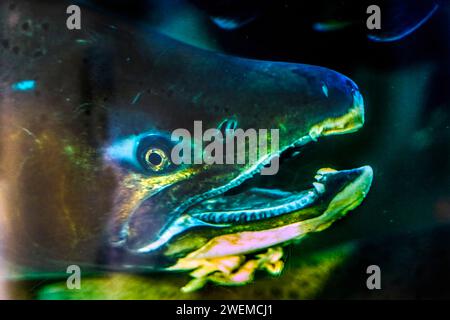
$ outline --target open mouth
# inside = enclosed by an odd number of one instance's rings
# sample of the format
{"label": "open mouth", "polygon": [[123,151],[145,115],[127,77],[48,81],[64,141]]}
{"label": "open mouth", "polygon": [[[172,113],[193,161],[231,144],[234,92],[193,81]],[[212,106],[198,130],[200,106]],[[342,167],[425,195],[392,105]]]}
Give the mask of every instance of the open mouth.
{"label": "open mouth", "polygon": [[[328,203],[338,194],[353,183],[357,182],[359,177],[366,174],[366,179],[372,179],[372,169],[366,166],[359,168],[339,171],[328,168],[319,169],[314,176],[305,181],[306,185],[301,191],[283,190],[279,188],[274,188],[258,185],[258,177],[257,173],[261,171],[263,166],[259,165],[236,179],[198,203],[188,209],[185,213],[205,223],[216,225],[233,225],[246,224],[263,220],[284,218],[288,214],[301,211],[310,207]],[[350,133],[359,129],[364,123],[364,111],[363,102],[359,92],[354,92],[354,106],[343,116],[332,119],[328,119],[312,127],[308,136],[303,137],[279,154],[280,161],[294,157],[298,154],[303,154],[303,149],[312,142],[317,141],[319,137]],[[300,219],[306,219],[322,213],[318,211],[304,210],[305,214]]]}
{"label": "open mouth", "polygon": [[[138,253],[147,253],[157,249],[166,244],[175,236],[195,227],[230,228],[229,232],[266,230],[307,220],[312,221],[317,220],[315,230],[320,230],[322,224],[331,223],[359,205],[364,198],[370,187],[373,173],[371,168],[367,166],[354,169],[338,171],[330,168],[320,169],[306,181],[306,187],[300,191],[285,190],[259,185],[257,181],[262,169],[269,164],[273,157],[279,157],[280,163],[287,158],[293,158],[307,146],[325,136],[338,135],[354,132],[361,128],[364,122],[364,109],[362,97],[356,89],[353,94],[353,104],[346,114],[333,118],[328,118],[310,128],[309,133],[278,152],[269,155],[235,178],[224,185],[192,198],[184,203],[180,210],[180,216],[165,229],[161,232],[157,240],[134,251]],[[277,173],[275,180],[281,180]],[[305,184],[295,182],[296,186]]]}
{"label": "open mouth", "polygon": [[[323,168],[318,170],[310,187],[299,192],[285,191],[278,189],[253,187],[245,188],[236,192],[232,189],[221,195],[203,201],[190,209],[187,213],[188,214],[204,222],[215,224],[243,224],[268,219],[280,218],[287,214],[299,211],[319,204],[328,202],[337,194],[354,181],[371,167],[361,167],[361,168],[339,171],[328,168]],[[309,218],[315,215],[309,210],[302,218]]]}

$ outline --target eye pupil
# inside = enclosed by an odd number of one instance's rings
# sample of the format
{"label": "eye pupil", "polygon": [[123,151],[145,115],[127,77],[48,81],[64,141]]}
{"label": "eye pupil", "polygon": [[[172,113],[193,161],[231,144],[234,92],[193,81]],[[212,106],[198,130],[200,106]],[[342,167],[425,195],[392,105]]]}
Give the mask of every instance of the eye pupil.
{"label": "eye pupil", "polygon": [[171,161],[170,157],[171,151],[174,145],[170,138],[164,135],[152,134],[146,134],[148,135],[143,135],[137,143],[135,153],[135,164],[137,169],[142,173],[148,175],[159,175],[169,173],[177,169],[179,167]]}
{"label": "eye pupil", "polygon": [[148,162],[156,166],[161,164],[163,160],[161,156],[155,152],[152,152],[148,157]]}

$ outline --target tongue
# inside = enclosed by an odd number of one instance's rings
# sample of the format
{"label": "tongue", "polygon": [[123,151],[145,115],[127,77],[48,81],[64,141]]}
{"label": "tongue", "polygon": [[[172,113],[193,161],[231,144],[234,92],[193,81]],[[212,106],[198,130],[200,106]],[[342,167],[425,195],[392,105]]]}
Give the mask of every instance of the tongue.
{"label": "tongue", "polygon": [[255,221],[269,218],[292,212],[301,209],[314,203],[319,197],[316,191],[312,189],[296,193],[287,192],[280,190],[257,188],[253,188],[235,195],[224,195],[209,199],[192,208],[187,213],[203,221],[215,223],[235,223]]}

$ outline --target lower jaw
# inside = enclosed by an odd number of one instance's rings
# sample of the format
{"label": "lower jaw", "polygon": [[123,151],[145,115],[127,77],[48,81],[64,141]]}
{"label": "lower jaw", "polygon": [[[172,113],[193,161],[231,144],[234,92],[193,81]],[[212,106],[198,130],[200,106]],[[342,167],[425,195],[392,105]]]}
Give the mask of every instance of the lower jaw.
{"label": "lower jaw", "polygon": [[220,230],[222,234],[214,237],[198,249],[188,254],[186,258],[198,259],[224,257],[222,256],[245,254],[250,253],[281,244],[285,244],[298,239],[309,233],[321,231],[325,229],[354,209],[361,204],[370,188],[373,174],[371,167],[363,167],[363,173],[353,181],[347,185],[329,201],[320,203],[296,212],[292,212],[282,216],[270,219],[247,224],[230,226],[228,230]]}

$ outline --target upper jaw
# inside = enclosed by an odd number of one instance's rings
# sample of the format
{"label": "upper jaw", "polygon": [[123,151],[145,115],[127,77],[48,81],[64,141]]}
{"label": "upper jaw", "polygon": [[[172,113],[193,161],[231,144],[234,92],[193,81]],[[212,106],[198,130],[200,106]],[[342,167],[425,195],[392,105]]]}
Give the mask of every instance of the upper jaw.
{"label": "upper jaw", "polygon": [[[353,104],[344,115],[333,118],[327,118],[311,127],[307,135],[303,136],[281,150],[268,155],[227,183],[202,194],[197,195],[187,200],[177,209],[179,216],[163,229],[155,241],[137,248],[130,248],[129,251],[139,254],[149,253],[160,249],[176,236],[192,228],[199,227],[225,228],[238,223],[246,223],[283,215],[315,204],[331,195],[338,190],[319,181],[313,184],[309,190],[295,194],[290,195],[292,201],[280,201],[280,206],[267,208],[262,212],[241,212],[232,216],[221,215],[221,219],[217,219],[218,215],[211,215],[198,209],[204,202],[222,195],[227,191],[240,185],[245,181],[260,173],[264,166],[270,163],[272,157],[278,157],[285,151],[291,148],[300,147],[317,140],[323,136],[343,134],[354,132],[363,126],[364,120],[364,107],[363,100],[359,91],[355,89],[352,93],[353,97]],[[351,177],[352,170],[338,172],[329,176],[342,177]],[[360,169],[354,169],[356,173]]]}

